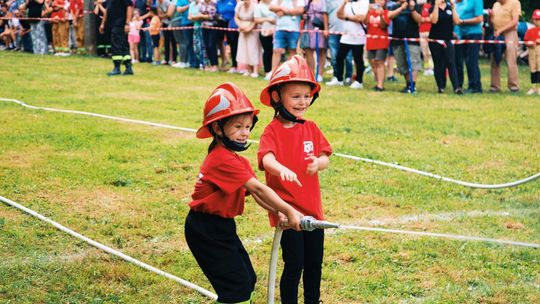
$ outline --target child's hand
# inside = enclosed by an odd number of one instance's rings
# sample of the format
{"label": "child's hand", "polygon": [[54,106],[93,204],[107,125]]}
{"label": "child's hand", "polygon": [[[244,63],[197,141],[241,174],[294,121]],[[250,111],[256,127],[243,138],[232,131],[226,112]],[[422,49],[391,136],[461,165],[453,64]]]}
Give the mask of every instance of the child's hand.
{"label": "child's hand", "polygon": [[290,229],[287,216],[284,214],[280,212],[278,212],[278,227],[279,227],[284,230],[289,229]]}
{"label": "child's hand", "polygon": [[293,229],[297,231],[301,231],[300,222],[302,218],[304,215],[293,208],[290,208],[292,212],[288,212],[287,216],[281,213],[282,212],[278,213],[279,219],[278,226],[282,229],[284,230],[289,229]]}
{"label": "child's hand", "polygon": [[296,173],[285,167],[284,166],[281,172],[280,170],[280,178],[284,181],[288,181],[296,183],[298,186],[302,187],[302,185],[298,179]]}
{"label": "child's hand", "polygon": [[318,172],[319,166],[318,157],[312,156],[310,158],[312,162],[307,165],[307,169],[306,171],[308,175],[313,175]]}

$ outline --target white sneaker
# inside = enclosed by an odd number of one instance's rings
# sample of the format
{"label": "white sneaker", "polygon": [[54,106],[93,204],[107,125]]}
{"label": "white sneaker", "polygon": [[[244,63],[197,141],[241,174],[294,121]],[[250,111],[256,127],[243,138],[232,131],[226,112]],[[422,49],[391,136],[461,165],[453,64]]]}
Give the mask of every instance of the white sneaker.
{"label": "white sneaker", "polygon": [[185,66],[186,65],[182,62],[178,62],[174,64],[173,63],[172,67],[177,68],[184,68]]}
{"label": "white sneaker", "polygon": [[525,94],[529,95],[533,95],[537,93],[537,90],[534,88],[532,88]]}
{"label": "white sneaker", "polygon": [[424,71],[424,75],[427,76],[433,76],[434,74],[433,70],[431,69],[427,69]]}
{"label": "white sneaker", "polygon": [[349,85],[353,82],[352,81],[350,77],[346,77],[348,78],[345,78],[344,83],[345,85]]}
{"label": "white sneaker", "polygon": [[265,74],[264,80],[270,80],[272,73],[273,72],[269,72]]}
{"label": "white sneaker", "polygon": [[350,88],[355,89],[363,89],[363,84],[358,82],[359,81],[354,81],[350,86]]}
{"label": "white sneaker", "polygon": [[227,72],[228,73],[236,73],[239,71],[235,68],[234,67],[230,68]]}
{"label": "white sneaker", "polygon": [[365,74],[368,74],[372,71],[371,66],[367,66],[364,71]]}
{"label": "white sneaker", "polygon": [[323,82],[323,79],[322,75],[318,75],[317,78],[317,82]]}
{"label": "white sneaker", "polygon": [[246,71],[242,73],[242,76],[250,76],[250,73],[247,71]]}
{"label": "white sneaker", "polygon": [[251,72],[250,77],[254,78],[258,78],[259,74],[256,72],[253,73],[252,74]]}
{"label": "white sneaker", "polygon": [[343,86],[343,81],[337,81],[339,80],[335,77],[334,77],[330,80],[332,81],[326,82],[326,85],[331,86]]}

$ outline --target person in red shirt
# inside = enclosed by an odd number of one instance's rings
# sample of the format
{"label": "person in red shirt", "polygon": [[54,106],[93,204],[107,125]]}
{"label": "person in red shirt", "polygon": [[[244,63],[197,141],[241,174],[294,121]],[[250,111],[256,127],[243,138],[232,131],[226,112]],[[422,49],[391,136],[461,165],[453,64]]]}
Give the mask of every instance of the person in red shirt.
{"label": "person in red shirt", "polygon": [[527,46],[529,53],[529,63],[531,78],[532,88],[526,93],[529,95],[537,94],[540,95],[540,29],[540,9],[536,9],[533,13],[532,18],[535,27],[528,29],[525,35],[524,40],[528,42]]}
{"label": "person in red shirt", "polygon": [[429,76],[434,75],[433,66],[433,62],[431,53],[429,48],[428,39],[432,24],[430,18],[430,11],[433,5],[429,1],[425,0],[420,0],[416,2],[422,5],[421,18],[422,16],[421,22],[419,25],[420,43],[424,64],[424,75]]}
{"label": "person in red shirt", "polygon": [[84,9],[83,0],[70,0],[70,11],[72,15],[73,19],[73,26],[75,30],[76,41],[77,51],[80,52],[84,51]]}
{"label": "person in red shirt", "polygon": [[[319,181],[317,172],[328,168],[332,148],[316,124],[303,118],[308,108],[318,96],[320,88],[304,58],[295,55],[276,69],[272,74],[269,85],[261,91],[260,100],[265,105],[273,107],[276,113],[274,118],[266,127],[260,139],[260,144],[257,156],[259,169],[265,171],[267,185],[274,189],[281,198],[303,214],[312,216],[319,220],[324,220]],[[284,262],[284,268],[280,281],[280,293],[282,303],[298,303],[298,285],[303,271],[304,300],[306,304],[319,303],[324,241],[324,230],[304,231],[283,230],[281,242]],[[277,226],[281,219],[273,213],[269,214],[271,226]]]}
{"label": "person in red shirt", "polygon": [[65,4],[66,4],[64,0],[54,0],[52,6],[53,10],[50,16],[52,20],[52,35],[53,41],[54,51],[56,55],[61,56],[69,55],[68,41],[69,39],[69,25],[66,14],[65,9]]}
{"label": "person in red shirt", "polygon": [[200,169],[190,204],[190,210],[185,221],[185,235],[187,243],[197,262],[217,293],[219,303],[249,303],[256,281],[256,275],[248,255],[236,232],[235,217],[241,215],[244,210],[245,197],[248,191],[259,205],[274,214],[283,214],[283,224],[300,231],[300,219],[303,215],[286,203],[271,189],[257,180],[248,160],[235,153],[248,149],[247,141],[259,110],[255,109],[244,93],[233,83],[223,83],[215,89],[205,103],[203,124],[196,133],[197,138],[214,137],[208,149],[208,153]]}

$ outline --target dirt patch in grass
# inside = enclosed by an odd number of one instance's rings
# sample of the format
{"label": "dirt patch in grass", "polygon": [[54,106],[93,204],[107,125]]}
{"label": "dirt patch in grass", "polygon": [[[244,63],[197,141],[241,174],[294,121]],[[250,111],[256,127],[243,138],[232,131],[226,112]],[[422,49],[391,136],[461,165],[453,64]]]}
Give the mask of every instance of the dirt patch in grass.
{"label": "dirt patch in grass", "polygon": [[1,154],[0,155],[0,167],[8,168],[13,169],[26,169],[31,168],[37,164],[44,162],[47,156],[53,153],[53,148],[46,146],[33,146],[27,150],[19,151],[7,151]]}

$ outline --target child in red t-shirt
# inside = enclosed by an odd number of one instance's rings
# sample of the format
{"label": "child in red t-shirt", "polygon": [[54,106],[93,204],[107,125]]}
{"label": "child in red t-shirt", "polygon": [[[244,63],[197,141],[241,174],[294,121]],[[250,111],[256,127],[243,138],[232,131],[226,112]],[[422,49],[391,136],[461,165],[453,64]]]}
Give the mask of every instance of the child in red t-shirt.
{"label": "child in red t-shirt", "polygon": [[530,69],[531,77],[532,88],[527,92],[528,95],[539,94],[540,96],[540,86],[539,88],[540,80],[540,9],[536,9],[533,13],[532,17],[535,27],[528,29],[523,40],[529,42],[528,46],[529,56],[529,65]]}
{"label": "child in red t-shirt", "polygon": [[[303,118],[308,108],[318,96],[320,88],[306,62],[302,57],[296,55],[277,68],[272,74],[269,85],[261,91],[260,98],[262,103],[275,109],[276,113],[275,117],[266,127],[261,137],[258,153],[259,169],[265,170],[266,182],[281,198],[303,214],[312,216],[319,220],[324,220],[319,182],[317,172],[326,169],[329,164],[329,156],[332,152],[331,146],[315,123]],[[324,241],[324,230],[304,231],[283,230],[281,242],[284,262],[284,268],[280,282],[281,303],[298,303],[298,285],[303,270],[304,303],[319,303]],[[283,221],[274,214],[270,214],[270,224],[274,226]]]}
{"label": "child in red t-shirt", "polygon": [[380,92],[384,91],[385,69],[385,63],[389,46],[388,29],[391,19],[397,16],[401,10],[398,10],[390,12],[386,9],[386,0],[375,0],[375,3],[371,5],[364,21],[368,29],[366,44],[367,56],[375,76],[376,85],[373,89]]}
{"label": "child in red t-shirt", "polygon": [[187,243],[197,262],[217,293],[219,303],[242,303],[250,301],[256,280],[256,276],[249,257],[236,232],[235,216],[243,214],[246,191],[250,193],[259,205],[275,214],[280,212],[286,215],[285,223],[296,230],[300,230],[299,223],[301,214],[285,202],[271,189],[257,180],[248,160],[235,152],[247,149],[247,141],[259,111],[254,108],[244,93],[233,83],[224,83],[216,88],[205,103],[203,125],[197,132],[196,137],[201,138],[214,137],[208,149],[208,153],[200,169],[190,205],[190,210],[185,222],[185,235]]}

